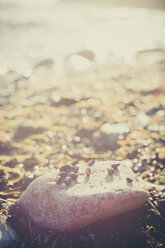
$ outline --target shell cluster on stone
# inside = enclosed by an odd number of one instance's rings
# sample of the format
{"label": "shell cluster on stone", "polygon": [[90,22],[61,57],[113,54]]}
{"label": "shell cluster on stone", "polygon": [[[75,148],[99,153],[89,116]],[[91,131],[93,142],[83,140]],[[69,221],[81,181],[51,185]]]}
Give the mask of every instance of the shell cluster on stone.
{"label": "shell cluster on stone", "polygon": [[[88,182],[87,179],[89,180],[90,175],[93,174],[93,170],[90,168],[94,167],[95,163],[95,161],[94,159],[87,161],[87,167],[84,168],[85,173],[79,173],[79,168],[78,163],[79,162],[75,161],[70,165],[64,165],[61,167],[60,167],[57,175],[55,180],[58,185],[67,186],[67,187],[72,186],[76,183],[81,183],[81,180],[76,180],[79,178],[83,179],[83,175],[84,177],[84,183],[85,181],[85,176],[86,178],[86,182]],[[113,179],[113,176],[119,175],[120,171],[120,163],[118,162],[113,162],[115,163],[111,163],[107,169],[107,175],[111,176]],[[125,178],[127,183],[132,183],[133,181],[133,179],[126,177]],[[106,178],[106,173],[105,176]],[[79,176],[80,174],[80,178]]]}
{"label": "shell cluster on stone", "polygon": [[148,193],[144,190],[136,179],[134,174],[125,161],[96,161],[92,159],[83,164],[79,163],[76,161],[71,164],[62,166],[53,173],[48,173],[34,180],[20,197],[17,202],[20,206],[36,224],[44,227],[57,229],[62,232],[75,230],[100,220],[106,219],[137,208],[141,206],[148,199]]}
{"label": "shell cluster on stone", "polygon": [[77,166],[69,165],[65,165],[61,167],[60,166],[59,173],[57,175],[56,180],[57,184],[64,184],[68,186],[72,184],[72,182],[76,182],[78,176],[78,172],[79,168]]}

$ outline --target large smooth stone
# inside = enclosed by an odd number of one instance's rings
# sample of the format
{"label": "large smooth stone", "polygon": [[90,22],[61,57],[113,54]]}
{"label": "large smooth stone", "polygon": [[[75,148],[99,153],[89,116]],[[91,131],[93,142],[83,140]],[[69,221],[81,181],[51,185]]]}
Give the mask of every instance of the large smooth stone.
{"label": "large smooth stone", "polygon": [[[18,204],[22,207],[31,219],[37,224],[44,227],[57,229],[62,232],[75,230],[88,225],[94,222],[121,214],[140,207],[148,199],[148,193],[143,189],[135,178],[134,174],[127,164],[122,161],[117,169],[113,169],[114,165],[120,163],[115,161],[97,161],[77,166],[62,167],[61,170],[51,174],[45,174],[32,182],[18,200]],[[70,180],[72,174],[72,179],[78,175],[77,179]],[[65,179],[65,172],[68,175]],[[79,167],[79,171],[76,173]]]}

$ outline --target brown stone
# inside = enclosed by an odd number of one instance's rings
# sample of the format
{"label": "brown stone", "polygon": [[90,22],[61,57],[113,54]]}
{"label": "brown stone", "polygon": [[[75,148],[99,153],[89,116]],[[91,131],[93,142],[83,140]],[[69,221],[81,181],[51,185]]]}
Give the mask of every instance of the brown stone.
{"label": "brown stone", "polygon": [[[89,165],[87,164],[79,165],[79,174],[78,178],[81,177],[80,181],[76,180],[72,180],[70,184],[65,183],[66,178],[62,178],[60,184],[57,182],[56,178],[59,177],[60,171],[53,173],[46,174],[33,181],[28,187],[18,200],[18,204],[22,207],[31,219],[37,224],[44,227],[57,229],[62,232],[75,230],[88,225],[96,221],[112,217],[139,207],[147,200],[148,194],[145,190],[141,188],[132,171],[126,164],[121,162],[120,166],[115,171],[113,175],[108,175],[107,170],[114,167],[113,166],[117,161],[96,161],[94,165],[90,169],[90,176],[86,176],[86,171]],[[126,179],[128,177],[133,180],[130,184]],[[68,178],[70,172],[68,172]]]}

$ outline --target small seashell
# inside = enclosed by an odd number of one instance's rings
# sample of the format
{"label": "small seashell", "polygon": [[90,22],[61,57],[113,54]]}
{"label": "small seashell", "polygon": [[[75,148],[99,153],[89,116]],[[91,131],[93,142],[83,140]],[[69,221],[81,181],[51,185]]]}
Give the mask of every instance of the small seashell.
{"label": "small seashell", "polygon": [[58,169],[62,172],[70,172],[72,169],[73,168],[69,165],[65,165],[61,167]]}
{"label": "small seashell", "polygon": [[114,170],[110,168],[107,168],[108,175],[112,175],[111,176],[114,174]]}
{"label": "small seashell", "polygon": [[68,175],[72,180],[76,180],[78,176],[79,175],[75,173],[71,173]]}
{"label": "small seashell", "polygon": [[65,172],[60,172],[58,175],[62,178],[60,179],[65,179],[67,175],[67,173]]}
{"label": "small seashell", "polygon": [[133,180],[130,178],[126,178],[126,179],[128,183],[132,183]]}
{"label": "small seashell", "polygon": [[86,163],[89,165],[93,165],[95,162],[95,160],[93,159],[91,160],[90,160]]}
{"label": "small seashell", "polygon": [[71,165],[74,166],[79,163],[78,160],[76,160],[72,162]]}
{"label": "small seashell", "polygon": [[90,176],[91,172],[90,168],[87,168],[86,171],[86,175],[89,176]]}
{"label": "small seashell", "polygon": [[113,165],[112,163],[112,168],[116,170],[117,168],[118,170],[118,168],[120,164],[121,163],[114,163]]}

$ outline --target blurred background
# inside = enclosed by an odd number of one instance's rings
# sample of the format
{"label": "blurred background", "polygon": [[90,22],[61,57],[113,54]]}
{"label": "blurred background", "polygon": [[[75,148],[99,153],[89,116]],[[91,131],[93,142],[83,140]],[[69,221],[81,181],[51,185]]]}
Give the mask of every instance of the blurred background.
{"label": "blurred background", "polygon": [[[86,69],[90,65],[92,58],[97,63],[101,64],[111,57],[125,59],[129,64],[137,53],[143,50],[160,49],[164,49],[165,38],[164,17],[165,2],[162,0],[155,0],[135,1],[125,0],[121,1],[117,0],[105,0],[101,1],[95,0],[78,1],[74,0],[37,0],[33,1],[15,0],[0,0],[0,73],[5,73],[8,69],[13,69],[26,75],[30,74],[31,68],[42,60],[51,59],[56,63],[56,68],[61,69],[64,65],[68,67],[68,58],[71,54],[86,50],[92,51],[93,55],[89,55],[90,59],[82,62],[79,57],[72,58],[72,63],[76,63],[80,69]],[[160,50],[155,52],[156,56],[160,56]]]}

